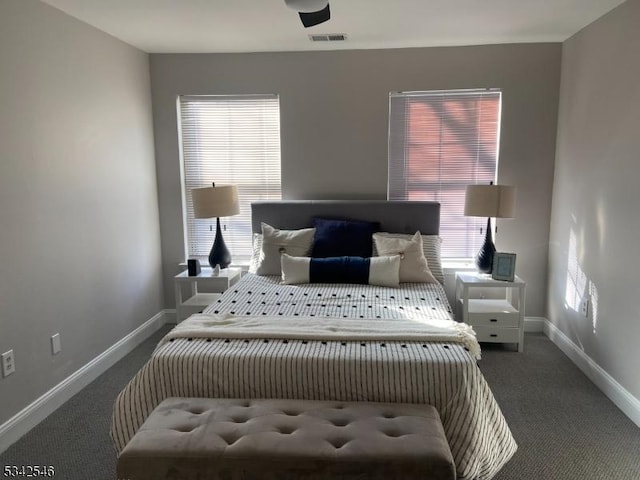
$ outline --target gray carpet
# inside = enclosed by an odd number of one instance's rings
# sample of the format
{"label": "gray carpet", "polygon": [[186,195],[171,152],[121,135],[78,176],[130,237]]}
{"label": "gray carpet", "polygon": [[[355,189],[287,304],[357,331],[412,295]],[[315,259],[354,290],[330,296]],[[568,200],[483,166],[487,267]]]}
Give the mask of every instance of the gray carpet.
{"label": "gray carpet", "polygon": [[[542,334],[526,334],[524,354],[519,354],[501,346],[484,346],[480,366],[496,397],[519,445],[519,451],[495,478],[500,479],[629,480],[640,479],[640,429],[625,416]],[[53,465],[56,470],[55,478],[66,480],[115,480],[115,456],[108,433],[113,399],[150,355],[156,343],[169,327],[165,327],[69,401],[0,456],[0,472],[8,465]]]}
{"label": "gray carpet", "polygon": [[525,353],[519,355],[500,346],[483,345],[483,358],[479,364],[505,416],[519,447],[515,455],[494,479],[543,479],[640,480],[640,429],[628,418],[543,334],[526,334],[525,339]]}

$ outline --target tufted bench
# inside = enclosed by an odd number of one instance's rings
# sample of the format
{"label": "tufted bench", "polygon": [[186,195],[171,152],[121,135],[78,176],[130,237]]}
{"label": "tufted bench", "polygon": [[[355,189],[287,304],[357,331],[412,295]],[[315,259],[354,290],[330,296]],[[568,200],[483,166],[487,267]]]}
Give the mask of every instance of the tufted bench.
{"label": "tufted bench", "polygon": [[430,405],[294,400],[261,400],[182,398],[168,398],[156,408],[120,454],[117,466],[118,478],[122,480],[245,480],[250,479],[281,480],[296,479],[315,480],[331,478],[348,479],[455,480],[455,469],[452,457],[437,411]]}

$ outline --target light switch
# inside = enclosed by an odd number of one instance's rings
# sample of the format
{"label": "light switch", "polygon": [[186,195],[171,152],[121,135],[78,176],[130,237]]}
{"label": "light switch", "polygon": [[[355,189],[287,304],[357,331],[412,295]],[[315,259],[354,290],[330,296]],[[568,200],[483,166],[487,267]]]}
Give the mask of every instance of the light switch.
{"label": "light switch", "polygon": [[61,334],[57,333],[51,337],[51,341],[52,353],[53,355],[58,354],[61,350],[61,342],[60,335]]}

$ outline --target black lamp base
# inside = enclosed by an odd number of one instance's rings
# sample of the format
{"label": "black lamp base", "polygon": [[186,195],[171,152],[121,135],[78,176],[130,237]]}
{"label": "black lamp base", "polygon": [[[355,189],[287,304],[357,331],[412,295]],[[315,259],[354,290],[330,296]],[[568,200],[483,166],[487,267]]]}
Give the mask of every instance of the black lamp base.
{"label": "black lamp base", "polygon": [[496,249],[492,239],[490,217],[487,220],[487,225],[484,242],[476,257],[476,265],[479,272],[484,273],[492,273],[493,260]]}
{"label": "black lamp base", "polygon": [[218,216],[217,220],[215,240],[208,258],[210,266],[215,269],[217,265],[222,269],[228,268],[231,263],[231,255],[224,241],[219,218]]}

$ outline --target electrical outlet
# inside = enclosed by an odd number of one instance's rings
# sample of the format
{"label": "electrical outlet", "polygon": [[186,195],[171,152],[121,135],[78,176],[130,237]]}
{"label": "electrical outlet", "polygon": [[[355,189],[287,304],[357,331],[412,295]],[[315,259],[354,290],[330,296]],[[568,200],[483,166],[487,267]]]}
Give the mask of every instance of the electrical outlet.
{"label": "electrical outlet", "polygon": [[588,296],[587,296],[583,298],[580,307],[581,305],[581,313],[585,318],[588,317],[589,309],[589,305],[590,301]]}
{"label": "electrical outlet", "polygon": [[61,340],[60,335],[61,334],[57,333],[51,337],[51,342],[52,354],[54,355],[58,354],[61,350]]}
{"label": "electrical outlet", "polygon": [[3,377],[7,377],[15,372],[15,363],[13,350],[10,350],[2,354],[1,359],[2,357],[2,371]]}

